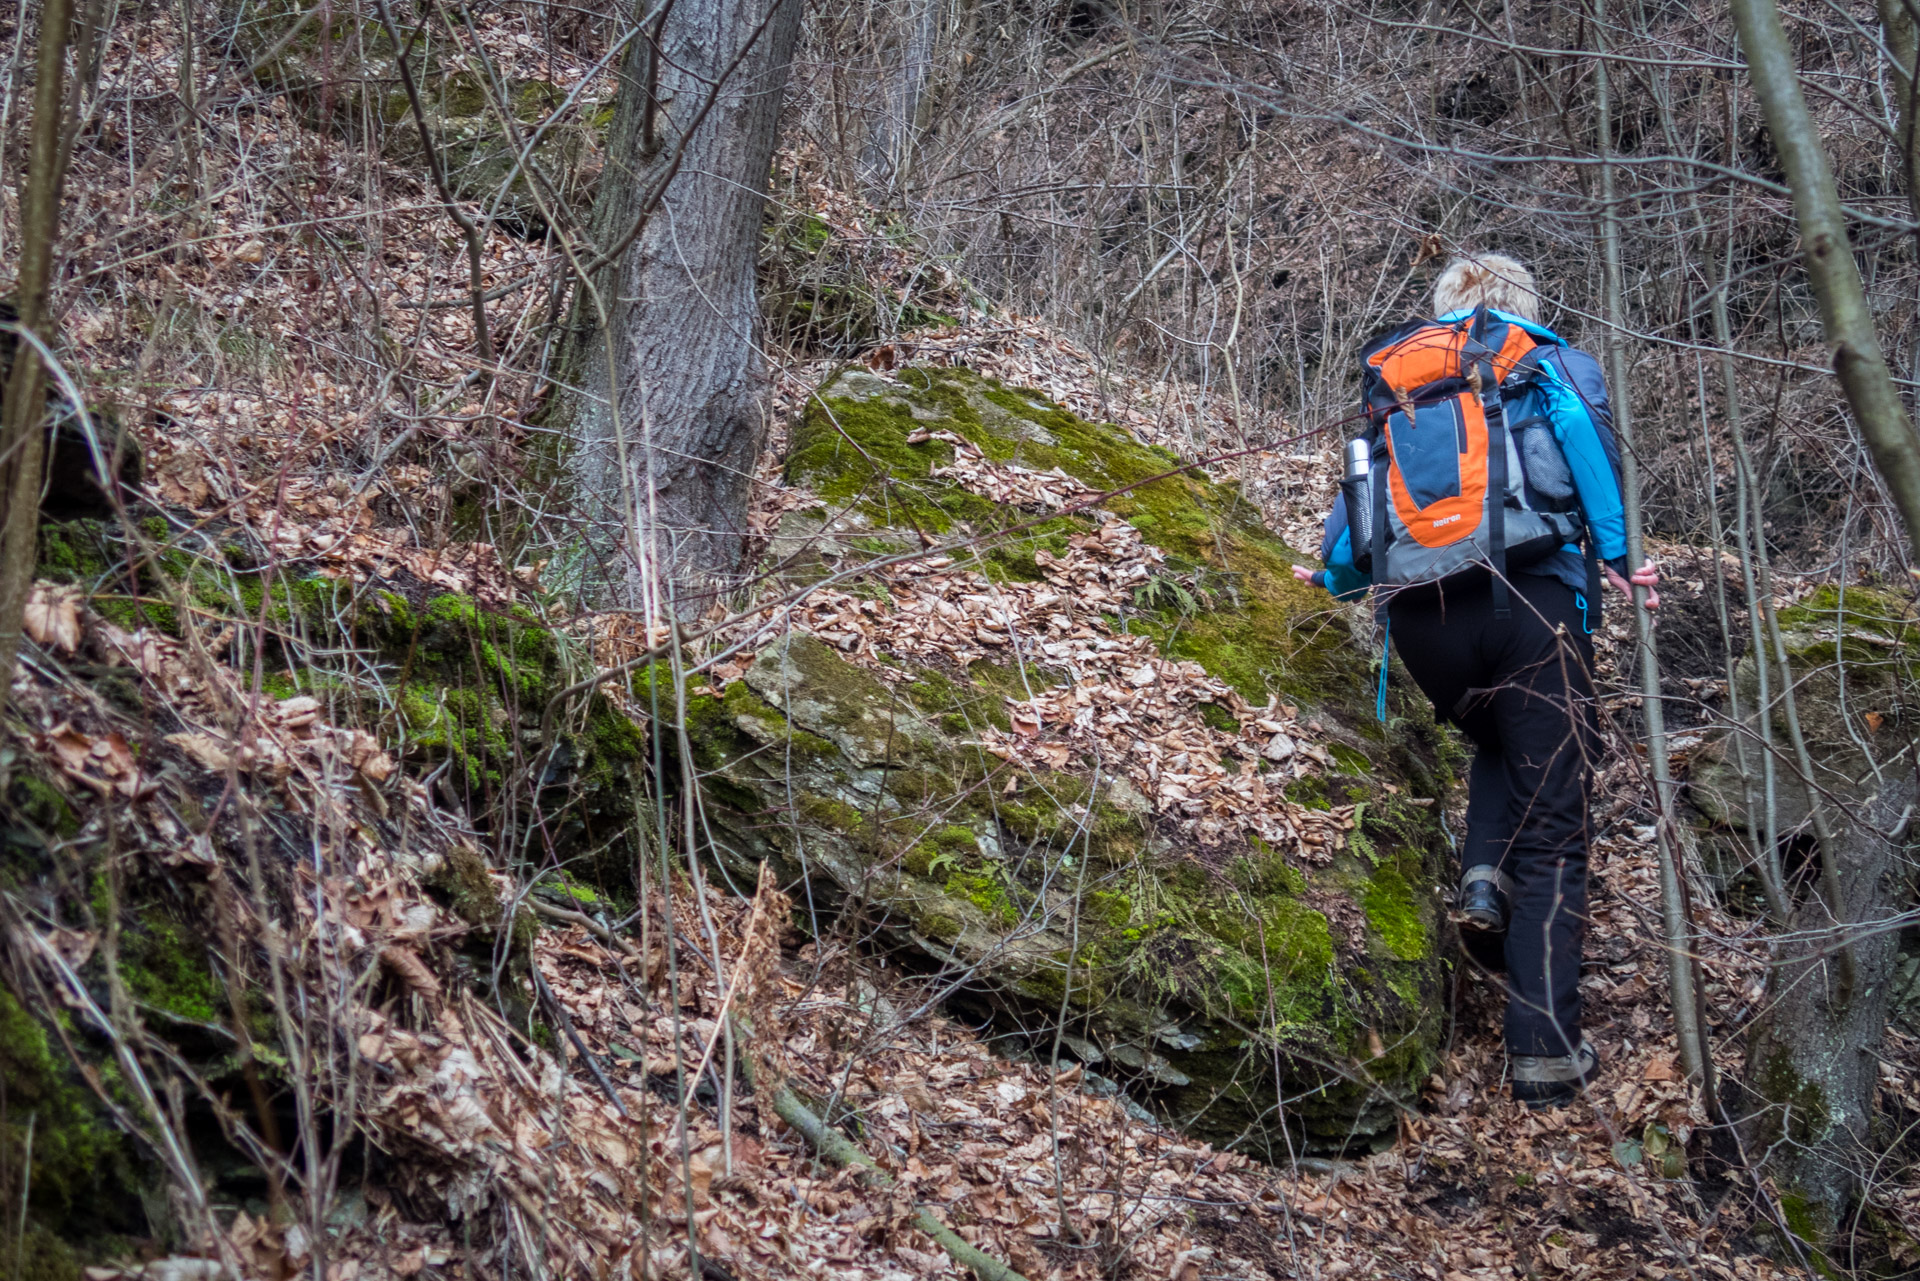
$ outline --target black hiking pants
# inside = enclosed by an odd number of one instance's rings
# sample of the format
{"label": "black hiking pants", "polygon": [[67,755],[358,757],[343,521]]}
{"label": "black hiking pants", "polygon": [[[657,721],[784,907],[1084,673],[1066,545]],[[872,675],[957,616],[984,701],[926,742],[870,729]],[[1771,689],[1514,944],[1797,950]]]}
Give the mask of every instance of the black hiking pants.
{"label": "black hiking pants", "polygon": [[[1507,1050],[1512,1054],[1565,1055],[1574,1052],[1580,1037],[1579,976],[1587,910],[1588,808],[1592,763],[1597,757],[1591,682],[1592,642],[1574,591],[1556,579],[1517,574],[1511,579],[1511,617],[1495,619],[1491,588],[1484,584],[1456,590],[1417,589],[1396,595],[1388,606],[1392,637],[1401,662],[1435,706],[1436,716],[1457,725],[1476,746],[1469,774],[1467,837],[1461,852],[1461,868],[1494,865],[1510,880],[1511,917],[1502,957],[1476,957],[1496,969],[1504,959],[1508,994],[1504,1031]],[[1468,930],[1470,952],[1496,943],[1497,937]],[[1598,602],[1591,602],[1593,622],[1597,627]]]}

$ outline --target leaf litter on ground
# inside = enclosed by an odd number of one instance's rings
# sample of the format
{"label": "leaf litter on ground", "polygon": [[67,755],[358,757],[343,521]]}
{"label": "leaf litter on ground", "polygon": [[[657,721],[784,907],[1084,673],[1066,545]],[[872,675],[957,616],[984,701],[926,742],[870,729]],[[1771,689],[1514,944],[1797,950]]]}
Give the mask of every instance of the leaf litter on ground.
{"label": "leaf litter on ground", "polygon": [[[129,857],[212,888],[252,933],[287,939],[290,982],[347,1033],[349,1056],[321,1103],[348,1108],[392,1166],[326,1241],[243,1209],[167,1258],[91,1270],[106,1277],[285,1276],[324,1255],[326,1281],[423,1274],[686,1277],[689,1239],[732,1275],[888,1281],[955,1273],[906,1212],[922,1204],[1031,1278],[1488,1277],[1771,1276],[1785,1272],[1753,1251],[1750,1203],[1708,1212],[1681,1178],[1706,1118],[1673,1064],[1651,837],[1620,821],[1598,842],[1586,1009],[1609,1064],[1590,1096],[1570,1108],[1529,1114],[1504,1095],[1493,986],[1464,978],[1451,1048],[1392,1149],[1352,1160],[1267,1167],[1193,1143],[1086,1087],[1083,1073],[1000,1056],[980,1034],[937,1013],[926,985],[855,950],[768,932],[766,906],[678,883],[646,904],[653,933],[615,947],[577,925],[540,932],[530,958],[593,1057],[534,1042],[471,995],[448,946],[472,929],[425,890],[434,868],[485,841],[365,732],[311,698],[259,698],[244,670],[153,629],[105,622],[69,587],[36,587],[8,742],[40,759],[90,832],[112,811]],[[424,403],[312,328],[324,308],[357,325],[400,303],[461,297],[465,267],[444,250],[445,216],[415,175],[375,165],[400,199],[369,203],[336,139],[309,131],[283,97],[264,95],[216,134],[249,164],[310,172],[312,189],[294,206],[265,184],[237,184],[206,204],[196,243],[161,255],[167,231],[134,217],[126,176],[85,149],[76,157],[74,225],[95,239],[97,277],[265,342],[277,360],[205,364],[120,326],[125,294],[91,293],[67,313],[68,350],[99,369],[136,368],[159,392],[139,430],[152,497],[176,528],[230,527],[265,558],[356,583],[415,582],[500,603],[524,599],[541,567],[503,564],[493,544],[450,534],[445,511],[474,476],[508,487],[531,393],[510,376],[474,387],[471,319],[461,306],[416,312],[407,355]],[[1258,781],[1324,769],[1324,743],[1293,707],[1253,707],[1215,679],[1110,626],[1104,610],[1154,577],[1158,555],[1121,521],[1103,520],[1031,583],[1000,583],[936,557],[883,570],[888,600],[821,590],[782,616],[885,677],[879,652],[965,664],[1020,644],[1069,679],[1009,706],[1011,730],[981,727],[981,743],[1009,762],[1050,767],[1097,746],[1157,812],[1208,839],[1244,813],[1307,862],[1336,849],[1351,815],[1299,812]],[[1250,451],[1207,468],[1240,484],[1292,546],[1312,548],[1331,488],[1338,425],[1224,421],[1193,388],[1113,370],[1038,321],[989,311],[872,346],[864,360],[882,375],[911,362],[966,365],[1194,459]],[[246,805],[285,805],[326,834],[324,865],[299,871],[291,923],[262,922],[234,879],[234,830],[183,824],[182,787],[230,782]],[[900,1182],[888,1197],[823,1164],[741,1084],[701,1093],[731,1052],[808,1094]],[[1765,969],[1763,944],[1740,920],[1703,908],[1707,996],[1716,1010],[1750,1010]],[[102,54],[102,78],[165,94],[178,81],[178,28],[164,12],[117,24]],[[782,156],[833,235],[862,237],[894,284],[923,266],[823,177],[817,156]],[[1069,477],[998,466],[958,446],[950,477],[1000,502],[1052,511],[1083,493]],[[136,672],[149,724],[133,725],[62,665],[78,652]],[[550,66],[495,15],[479,17],[488,52],[510,74],[577,83],[587,66]],[[546,250],[498,232],[487,237],[487,288],[551,270]],[[335,272],[324,241],[280,226],[364,224],[382,246],[353,271]],[[777,447],[762,461],[753,528],[766,533],[812,498],[778,483]],[[832,365],[821,359],[776,370],[774,441]],[[1917,1112],[1915,1037],[1890,1029],[1885,1101]],[[488,304],[503,351],[538,330],[537,288]],[[1909,1170],[1876,1190],[1876,1208],[1920,1230],[1920,1177]],[[95,953],[93,934],[41,919],[45,948],[77,968]],[[716,1044],[729,1012],[754,1012],[753,1048]],[[455,1225],[496,1213],[509,1229],[476,1251]],[[1642,806],[1633,770],[1612,769],[1602,795]],[[603,662],[653,639],[609,632]],[[1209,703],[1242,725],[1218,731],[1197,716]],[[1715,1057],[1735,1070],[1738,1043],[1722,1036]],[[341,441],[363,447],[359,466],[340,466]],[[503,904],[520,888],[490,872]]]}

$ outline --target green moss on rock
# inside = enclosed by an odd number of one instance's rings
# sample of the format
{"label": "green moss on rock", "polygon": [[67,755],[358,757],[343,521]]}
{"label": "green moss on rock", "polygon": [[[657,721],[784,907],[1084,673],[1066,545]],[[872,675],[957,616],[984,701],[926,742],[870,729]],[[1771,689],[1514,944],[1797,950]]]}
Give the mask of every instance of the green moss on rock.
{"label": "green moss on rock", "polygon": [[[116,1234],[143,1231],[146,1225],[137,1194],[139,1167],[129,1141],[113,1127],[48,1026],[29,1012],[12,990],[0,985],[0,1076],[6,1082],[7,1106],[0,1123],[0,1184],[16,1190],[29,1183],[27,1249],[35,1262],[20,1273],[23,1278],[72,1277],[81,1262],[97,1258]],[[6,1254],[13,1250],[19,1204],[10,1198]],[[32,1134],[30,1179],[23,1178],[29,1128]]]}
{"label": "green moss on rock", "polygon": [[[546,213],[520,160],[520,148],[498,117],[502,110],[519,125],[518,145],[533,144],[527,162],[540,169],[546,189],[577,208],[591,207],[597,169],[588,163],[603,144],[608,120],[588,110],[553,119],[567,95],[558,85],[542,80],[508,79],[498,85],[498,102],[481,70],[450,57],[454,46],[408,35],[409,64],[442,165],[456,198],[481,203],[506,228],[532,237],[546,232]],[[262,86],[285,96],[310,126],[325,127],[356,141],[377,141],[388,160],[417,169],[425,165],[425,151],[407,94],[401,89],[394,41],[382,22],[349,18],[336,22],[323,43],[318,24],[310,23],[291,40],[283,40],[292,24],[304,17],[300,5],[222,0],[223,24]],[[367,120],[378,121],[372,138],[365,137]],[[547,126],[534,138],[529,126]]]}
{"label": "green moss on rock", "polygon": [[484,859],[476,849],[464,844],[456,844],[450,848],[440,865],[427,879],[427,885],[458,918],[475,930],[491,931],[499,925],[501,904]]}
{"label": "green moss on rock", "polygon": [[[1135,1075],[1159,1111],[1199,1134],[1264,1150],[1275,1139],[1273,1062],[1284,1062],[1295,1142],[1326,1149],[1366,1144],[1387,1132],[1430,1068],[1439,1030],[1436,913],[1420,902],[1407,875],[1435,856],[1436,829],[1427,809],[1387,805],[1392,795],[1359,777],[1338,780],[1343,803],[1372,797],[1391,813],[1372,832],[1380,868],[1306,870],[1254,842],[1220,871],[1161,831],[1131,786],[1074,770],[1004,773],[970,741],[989,709],[1058,677],[979,663],[963,677],[905,665],[899,683],[881,681],[812,636],[792,635],[769,647],[725,696],[694,699],[687,724],[704,777],[715,854],[742,879],[770,861],[784,878],[810,877],[814,906],[862,911],[881,936],[963,968],[1028,1026],[1069,1001],[1078,1029]],[[1381,783],[1415,786],[1391,745],[1350,752]],[[1327,915],[1336,896],[1367,921],[1367,944],[1356,952]],[[806,734],[826,741],[831,750],[787,755],[763,749]],[[751,715],[729,714],[732,699]]]}
{"label": "green moss on rock", "polygon": [[1404,961],[1423,960],[1431,951],[1431,927],[1422,915],[1421,906],[1404,876],[1392,866],[1377,869],[1367,882],[1361,898],[1369,923],[1378,939],[1395,958]]}
{"label": "green moss on rock", "polygon": [[13,813],[35,829],[31,838],[33,844],[44,848],[49,838],[62,839],[71,838],[79,829],[79,817],[65,795],[50,783],[31,774],[19,773],[8,782],[8,800]]}
{"label": "green moss on rock", "polygon": [[121,972],[131,995],[144,1005],[174,1017],[200,1023],[223,1021],[226,1007],[225,991],[211,969],[203,934],[186,928],[159,907],[150,907],[138,914],[136,927],[124,932],[121,939]]}
{"label": "green moss on rock", "polygon": [[[1079,419],[1032,390],[1004,386],[963,369],[907,369],[891,379],[849,368],[829,380],[796,432],[786,470],[829,502],[807,519],[817,535],[911,546],[914,535],[962,532],[988,536],[975,568],[993,578],[1034,577],[1041,544],[1057,555],[1084,517],[1058,517],[1008,539],[991,535],[1029,517],[986,502],[936,471],[952,460],[956,435],[994,461],[1065,473],[1110,496],[1103,503],[1164,552],[1166,588],[1136,593],[1128,628],[1154,636],[1171,657],[1195,660],[1258,706],[1278,696],[1330,726],[1338,778],[1310,775],[1292,784],[1289,799],[1316,809],[1355,806],[1354,850],[1331,869],[1298,868],[1253,840],[1219,872],[1157,828],[1140,800],[1069,769],[971,791],[960,783],[982,768],[965,743],[970,728],[1005,723],[1004,699],[1058,683],[1054,673],[977,666],[964,684],[950,673],[911,670],[900,690],[848,685],[841,695],[911,722],[907,748],[886,759],[847,751],[778,779],[778,787],[840,795],[883,827],[894,807],[934,805],[980,839],[975,852],[948,852],[922,836],[881,876],[861,860],[850,829],[816,826],[820,808],[796,830],[746,819],[753,806],[776,808],[775,784],[718,750],[709,755],[740,818],[722,839],[744,861],[770,857],[796,875],[801,844],[861,901],[895,912],[905,941],[961,963],[986,964],[986,982],[1043,1005],[1067,993],[1098,1041],[1128,1047],[1162,1112],[1207,1135],[1234,1136],[1270,1113],[1274,1049],[1310,1101],[1289,1111],[1311,1143],[1333,1145],[1389,1127],[1395,1102],[1409,1100],[1431,1062],[1438,1029],[1437,911],[1421,892],[1441,858],[1433,809],[1405,804],[1410,795],[1432,796],[1451,773],[1412,701],[1408,734],[1388,742],[1372,715],[1371,668],[1322,594],[1292,580],[1295,556],[1232,488],[1178,469],[1178,460],[1108,425]],[[1366,922],[1364,947],[1352,949],[1323,908],[1341,898]],[[1098,880],[1077,911],[1059,888],[1079,856]],[[770,698],[802,730],[825,734],[816,711]],[[911,786],[861,776],[863,763],[901,774]],[[1200,715],[1217,729],[1236,729],[1231,715],[1216,707]],[[815,661],[838,656],[803,640]],[[878,806],[853,801],[878,789]]]}
{"label": "green moss on rock", "polygon": [[[1891,592],[1827,583],[1779,614],[1778,619],[1793,679],[1800,727],[1814,767],[1814,793],[1793,767],[1776,771],[1776,829],[1783,833],[1806,829],[1813,795],[1825,795],[1841,807],[1864,801],[1879,789],[1876,767],[1905,753],[1920,736],[1920,620],[1909,603]],[[1756,764],[1750,787],[1742,784],[1734,742],[1723,735],[1704,744],[1690,768],[1688,796],[1706,821],[1702,851],[1708,866],[1742,898],[1758,888],[1743,883],[1754,843],[1765,827],[1765,807]],[[1734,687],[1748,722],[1743,731],[1750,742],[1759,737],[1759,672],[1751,652],[1736,665]],[[1772,740],[1783,749],[1790,739],[1777,666],[1769,686],[1775,698]]]}

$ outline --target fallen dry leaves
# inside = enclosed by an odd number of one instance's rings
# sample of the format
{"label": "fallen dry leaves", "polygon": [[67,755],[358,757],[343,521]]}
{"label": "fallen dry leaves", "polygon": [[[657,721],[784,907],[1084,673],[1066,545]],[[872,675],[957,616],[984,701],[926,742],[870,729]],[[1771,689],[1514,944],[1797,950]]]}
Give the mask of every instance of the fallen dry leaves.
{"label": "fallen dry leaves", "polygon": [[[1033,1280],[1088,1281],[1110,1275],[1261,1278],[1397,1275],[1622,1277],[1690,1267],[1709,1277],[1770,1278],[1773,1266],[1740,1248],[1741,1215],[1726,1207],[1705,1227],[1689,1183],[1673,1177],[1702,1118],[1674,1067],[1660,994],[1661,958],[1637,924],[1658,897],[1654,863],[1644,840],[1615,836],[1602,845],[1588,1011],[1610,1065],[1590,1102],[1536,1115],[1505,1099],[1490,993],[1469,984],[1460,1040],[1392,1150],[1354,1161],[1270,1169],[1156,1126],[1081,1074],[999,1056],[977,1033],[931,1010],[923,987],[840,944],[782,941],[786,909],[695,890],[682,878],[647,902],[652,939],[671,933],[676,958],[632,935],[619,950],[577,927],[541,932],[531,955],[593,1062],[566,1044],[543,1048],[474,997],[446,960],[469,927],[424,892],[421,878],[457,843],[475,840],[417,788],[389,775],[378,802],[310,748],[334,730],[310,701],[290,699],[252,725],[252,741],[278,743],[289,768],[256,769],[257,784],[336,833],[324,867],[294,870],[309,891],[290,896],[297,978],[347,1034],[362,1082],[358,1116],[391,1159],[384,1178],[360,1191],[372,1213],[324,1242],[329,1281],[436,1273],[494,1277],[541,1262],[558,1276],[687,1276],[687,1240],[732,1276],[879,1281],[955,1275],[951,1262],[907,1220],[922,1205]],[[15,687],[22,713],[45,724],[40,744],[85,797],[160,771],[160,757],[128,761],[126,736],[88,717],[79,688],[31,674]],[[726,1064],[746,1058],[809,1097],[900,1182],[884,1195],[816,1159]],[[260,1277],[311,1264],[316,1246],[303,1229],[240,1213],[197,1252],[98,1275],[198,1281],[223,1253]],[[83,618],[83,640],[137,659],[155,710],[183,718],[235,693],[237,677],[193,666],[172,643]],[[123,830],[164,865],[169,845],[214,850],[180,832],[161,793],[136,786],[120,801]],[[1712,996],[1751,984],[1762,959],[1727,948],[1711,964]],[[68,929],[47,935],[46,946],[79,966],[95,949],[92,936]],[[381,806],[406,811],[414,838],[398,849],[378,836]],[[727,1040],[728,1013],[746,1013],[765,1045]],[[505,1225],[472,1247],[448,1224],[472,1220]],[[1887,1189],[1891,1208],[1912,1204],[1905,1185]],[[160,740],[202,768],[187,740]],[[389,974],[397,1001],[362,976]]]}
{"label": "fallen dry leaves", "polygon": [[[1352,805],[1319,811],[1285,799],[1289,782],[1333,767],[1328,730],[1277,699],[1257,708],[1197,663],[1166,659],[1152,636],[1126,633],[1117,618],[1164,569],[1165,555],[1125,521],[1096,509],[1097,528],[1071,537],[1063,556],[1040,549],[1033,554],[1045,581],[997,581],[943,553],[874,568],[868,577],[883,590],[815,590],[794,606],[771,609],[715,643],[741,643],[790,626],[820,637],[886,682],[906,679],[897,659],[951,670],[987,657],[1003,665],[1034,664],[1058,677],[1023,699],[1008,698],[1009,732],[986,723],[976,728],[977,739],[990,753],[1024,766],[1058,770],[1077,760],[1098,759],[1108,777],[1124,776],[1145,809],[1166,816],[1208,846],[1251,834],[1306,863],[1325,863],[1344,843],[1354,821]],[[939,473],[985,499],[1027,510],[1056,510],[1089,494],[1085,485],[1059,471],[1041,472],[989,460],[960,436],[923,430],[917,438],[948,440],[956,456]],[[763,484],[761,528],[808,500],[803,491]],[[710,677],[721,686],[744,672],[750,653],[713,667]],[[1239,728],[1216,729],[1222,717]]]}
{"label": "fallen dry leaves", "polygon": [[[1646,934],[1658,895],[1649,843],[1628,829],[1601,843],[1586,999],[1609,1065],[1590,1101],[1534,1115],[1505,1099],[1491,994],[1469,983],[1456,1042],[1394,1148],[1360,1161],[1266,1169],[1150,1124],[1076,1075],[999,1057],[969,1028],[922,1009],[927,992],[835,943],[772,948],[749,904],[687,888],[649,902],[652,951],[614,950],[578,928],[541,933],[530,957],[595,1059],[535,1042],[479,1001],[446,950],[469,930],[421,888],[439,858],[481,837],[405,776],[365,730],[333,721],[313,699],[256,699],[243,675],[161,634],[88,620],[77,592],[39,585],[26,621],[31,640],[56,659],[84,650],[135,672],[156,736],[144,738],[51,664],[30,664],[16,680],[14,746],[43,760],[93,831],[111,807],[132,857],[185,880],[232,856],[163,802],[182,781],[290,809],[324,865],[300,864],[285,933],[297,992],[333,1019],[358,1121],[391,1163],[387,1180],[341,1191],[358,1205],[325,1241],[242,1209],[180,1255],[94,1270],[94,1280],[211,1281],[232,1261],[242,1276],[280,1278],[323,1262],[326,1281],[419,1276],[688,1277],[688,1240],[735,1276],[881,1281],[957,1275],[949,1259],[903,1220],[918,1202],[1032,1278],[1566,1278],[1778,1275],[1741,1234],[1753,1211],[1738,1199],[1710,1213],[1670,1171],[1702,1121],[1673,1065],[1659,953]],[[537,572],[441,525],[456,488],[477,474],[505,484],[518,416],[507,395],[470,389],[472,328],[463,307],[409,313],[408,375],[436,388],[418,401],[307,322],[324,310],[373,332],[397,301],[459,296],[466,268],[443,252],[444,217],[408,174],[388,175],[405,198],[369,200],[332,139],[306,130],[284,100],[265,94],[209,134],[251,163],[304,174],[298,204],[242,182],[205,203],[200,234],[159,254],[113,164],[78,154],[74,223],[99,241],[91,271],[275,352],[259,369],[220,361],[211,375],[121,327],[102,298],[82,298],[66,315],[74,353],[165,387],[142,430],[150,494],[181,526],[235,528],[277,565],[372,583],[402,579],[507,601]],[[886,599],[823,590],[786,615],[884,676],[877,652],[960,663],[1021,650],[1067,679],[1008,706],[1011,731],[980,727],[981,741],[1008,760],[1050,769],[1096,751],[1160,814],[1209,839],[1242,817],[1306,861],[1335,849],[1351,814],[1303,814],[1276,798],[1274,784],[1326,766],[1325,732],[1282,703],[1261,707],[1110,624],[1107,609],[1159,572],[1158,556],[1121,522],[1105,521],[1031,583],[1002,584],[935,558],[885,571]],[[1192,388],[1115,371],[1032,318],[992,314],[874,347],[870,367],[961,363],[1190,456],[1269,445],[1208,469],[1241,485],[1294,547],[1315,545],[1339,437],[1276,421],[1226,425]],[[738,1081],[722,1094],[724,1012],[745,1005],[774,1045],[756,1048],[902,1182],[898,1199],[879,1196],[813,1157]],[[159,101],[178,90],[178,32],[165,12],[141,12],[115,25],[100,72]],[[950,476],[1000,503],[1047,512],[1084,493],[1069,477],[998,466],[957,445]],[[1708,998],[1735,1023],[1756,997],[1764,959],[1736,920],[1708,919]],[[923,268],[852,198],[816,183],[807,193],[832,231],[881,244],[882,272]],[[578,84],[585,66],[551,66],[502,13],[474,17],[490,54],[513,74]],[[497,234],[487,240],[487,287],[533,277],[551,265],[541,247]],[[1913,1038],[1890,1031],[1884,1097],[1919,1112]],[[1920,1226],[1920,1174],[1900,1171],[1875,1193],[1880,1210]],[[489,306],[503,343],[533,331],[540,289]],[[820,381],[822,361],[779,371],[776,430]],[[342,272],[312,228],[365,226],[368,251]],[[97,952],[91,932],[48,925],[45,948],[76,969]],[[752,518],[763,533],[811,496],[767,483]],[[1209,704],[1241,722],[1232,733],[1199,718]]]}
{"label": "fallen dry leaves", "polygon": [[26,605],[23,619],[25,632],[35,643],[59,653],[72,654],[78,647],[81,636],[80,609],[85,595],[77,588],[60,586],[42,582],[34,585]]}

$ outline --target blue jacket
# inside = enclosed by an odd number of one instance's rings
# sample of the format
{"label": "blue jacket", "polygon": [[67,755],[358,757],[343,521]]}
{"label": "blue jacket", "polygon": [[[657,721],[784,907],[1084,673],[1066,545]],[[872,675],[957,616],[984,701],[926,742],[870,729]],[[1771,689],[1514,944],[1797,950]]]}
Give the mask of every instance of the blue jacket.
{"label": "blue jacket", "polygon": [[[1494,316],[1521,327],[1549,348],[1539,363],[1548,376],[1538,388],[1569,466],[1597,557],[1624,574],[1627,548],[1617,443],[1611,427],[1611,411],[1603,374],[1592,356],[1564,344],[1552,330],[1508,313],[1495,311]],[[1312,581],[1344,601],[1359,598],[1371,587],[1371,578],[1354,567],[1351,537],[1343,494],[1325,520],[1320,555],[1326,570],[1314,574]],[[1526,567],[1526,573],[1553,577],[1584,593],[1589,583],[1581,548],[1572,544]],[[1452,323],[1472,313],[1466,308],[1438,318],[1441,323]]]}

